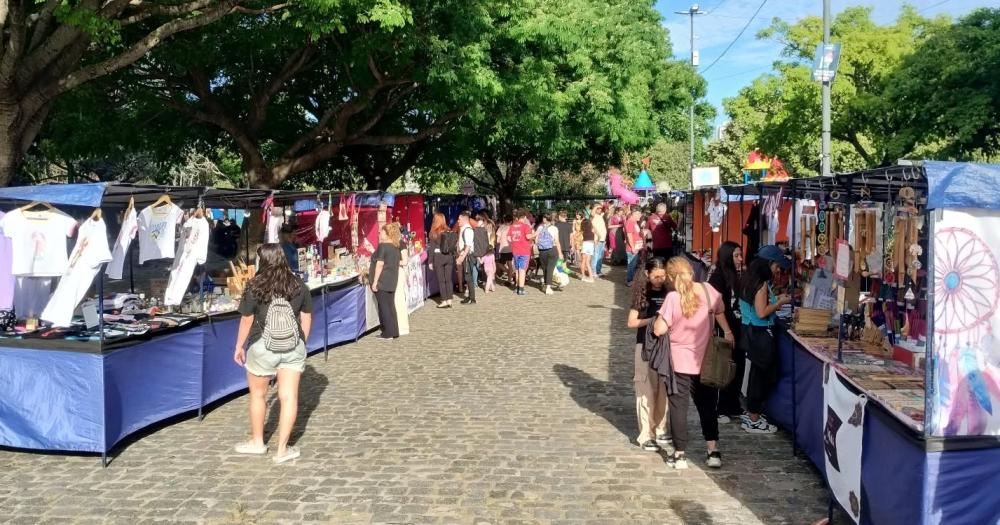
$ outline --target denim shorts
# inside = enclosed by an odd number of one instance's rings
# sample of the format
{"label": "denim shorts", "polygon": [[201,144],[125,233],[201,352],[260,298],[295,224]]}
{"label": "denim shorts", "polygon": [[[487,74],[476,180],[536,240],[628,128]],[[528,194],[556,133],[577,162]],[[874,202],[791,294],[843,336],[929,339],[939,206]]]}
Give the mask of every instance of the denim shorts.
{"label": "denim shorts", "polygon": [[596,247],[594,241],[584,241],[582,244],[581,253],[585,255],[594,255]]}
{"label": "denim shorts", "polygon": [[252,374],[260,377],[276,375],[278,369],[288,369],[302,373],[305,368],[306,350],[304,342],[300,340],[299,345],[292,351],[280,353],[272,352],[266,349],[262,337],[249,347],[246,354],[246,370]]}
{"label": "denim shorts", "polygon": [[528,268],[531,256],[525,255],[515,255],[514,258],[515,268],[518,270],[523,270]]}

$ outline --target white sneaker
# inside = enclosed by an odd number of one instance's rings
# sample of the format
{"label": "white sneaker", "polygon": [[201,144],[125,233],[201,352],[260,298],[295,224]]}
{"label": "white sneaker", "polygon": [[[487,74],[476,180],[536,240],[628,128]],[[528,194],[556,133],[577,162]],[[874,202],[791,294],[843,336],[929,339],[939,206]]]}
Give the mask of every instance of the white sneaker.
{"label": "white sneaker", "polygon": [[708,453],[707,459],[706,463],[708,467],[713,468],[721,468],[722,466],[721,453],[717,451],[713,451]]}
{"label": "white sneaker", "polygon": [[743,421],[741,425],[742,429],[747,433],[760,434],[772,434],[777,431],[777,427],[768,423],[762,416],[756,422],[748,419]]}
{"label": "white sneaker", "polygon": [[673,457],[668,460],[668,465],[677,470],[685,470],[689,468],[688,462],[685,455],[676,455],[676,453]]}
{"label": "white sneaker", "polygon": [[267,453],[268,449],[267,445],[256,445],[251,441],[249,440],[238,444],[234,448],[235,452],[240,454],[257,455],[262,455]]}
{"label": "white sneaker", "polygon": [[554,293],[554,292],[551,287],[546,287],[545,292],[546,295],[553,295]]}
{"label": "white sneaker", "polygon": [[727,424],[731,422],[731,418],[729,416],[725,415],[719,415],[717,418],[718,423],[721,424]]}

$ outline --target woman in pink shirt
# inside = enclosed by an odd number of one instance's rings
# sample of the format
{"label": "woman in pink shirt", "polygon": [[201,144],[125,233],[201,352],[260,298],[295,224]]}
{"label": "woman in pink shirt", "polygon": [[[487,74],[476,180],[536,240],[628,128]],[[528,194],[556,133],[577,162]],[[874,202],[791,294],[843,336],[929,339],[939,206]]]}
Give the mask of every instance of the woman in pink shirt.
{"label": "woman in pink shirt", "polygon": [[702,385],[700,381],[701,365],[713,334],[714,322],[722,328],[726,342],[733,343],[733,336],[725,316],[721,295],[710,286],[694,282],[692,266],[684,257],[673,257],[667,263],[667,279],[672,285],[673,291],[668,294],[653,326],[654,334],[658,336],[669,335],[674,388],[668,388],[669,423],[676,451],[672,458],[668,458],[668,464],[678,469],[689,468],[684,453],[688,441],[687,416],[689,397],[694,398],[708,452],[707,465],[712,468],[720,468],[722,464],[717,444],[719,432],[715,406],[718,395],[717,390]]}

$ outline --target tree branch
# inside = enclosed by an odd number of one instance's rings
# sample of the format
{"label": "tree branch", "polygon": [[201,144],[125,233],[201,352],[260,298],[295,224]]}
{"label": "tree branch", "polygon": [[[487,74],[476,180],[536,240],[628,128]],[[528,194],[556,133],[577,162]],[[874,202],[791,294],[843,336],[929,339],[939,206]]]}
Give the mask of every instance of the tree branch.
{"label": "tree branch", "polygon": [[121,54],[93,65],[81,69],[62,78],[54,85],[43,91],[48,95],[54,97],[66,92],[84,83],[107,75],[132,64],[159,44],[165,39],[177,33],[207,25],[220,19],[232,10],[239,0],[222,0],[215,9],[207,11],[196,17],[176,19],[161,25],[134,44]]}
{"label": "tree branch", "polygon": [[280,70],[265,87],[254,96],[251,102],[248,123],[255,134],[259,131],[265,120],[271,99],[281,91],[285,84],[301,71],[315,54],[316,48],[315,44],[311,42],[297,50],[288,58]]}
{"label": "tree branch", "polygon": [[126,26],[134,24],[155,16],[165,16],[176,17],[200,10],[212,5],[216,0],[194,0],[186,3],[178,4],[152,4],[141,1],[137,3],[126,0],[118,0],[107,5],[106,8],[108,12],[102,9],[102,15],[107,16],[114,11],[116,4],[124,4],[124,6],[138,6],[131,10],[135,13],[122,19],[121,20],[121,26]]}
{"label": "tree branch", "polygon": [[839,134],[841,139],[846,141],[851,144],[858,154],[859,154],[869,167],[875,167],[876,165],[872,156],[864,147],[861,143],[857,133],[853,131],[845,134]]}
{"label": "tree branch", "polygon": [[415,134],[382,136],[363,136],[352,140],[345,144],[356,145],[372,145],[376,146],[397,145],[408,145],[421,141],[444,131],[449,123],[456,118],[462,115],[462,112],[452,112],[443,116],[432,124],[427,128]]}
{"label": "tree branch", "polygon": [[[27,28],[26,23],[26,15],[22,1],[14,0],[13,4],[9,4],[7,16],[2,19],[10,18],[9,36],[7,38],[7,45],[0,60],[0,79],[4,82],[11,78],[12,74],[18,67],[24,52]],[[8,86],[1,85],[0,84],[0,89]]]}
{"label": "tree branch", "polygon": [[[54,18],[54,12],[61,2],[60,0],[47,0],[35,23],[30,43],[28,47],[29,51],[36,48],[48,34],[51,26],[51,23]],[[2,26],[2,20],[3,16],[0,16],[0,26]],[[5,2],[7,0],[0,0]]]}

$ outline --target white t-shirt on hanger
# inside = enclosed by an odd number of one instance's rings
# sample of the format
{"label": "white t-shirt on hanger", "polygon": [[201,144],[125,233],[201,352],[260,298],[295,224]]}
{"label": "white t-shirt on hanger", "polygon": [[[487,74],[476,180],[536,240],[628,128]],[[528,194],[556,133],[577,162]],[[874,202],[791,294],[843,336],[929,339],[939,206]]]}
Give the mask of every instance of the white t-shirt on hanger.
{"label": "white t-shirt on hanger", "polygon": [[284,218],[283,214],[275,214],[269,211],[266,214],[267,220],[266,243],[280,243],[280,231],[284,223]]}
{"label": "white t-shirt on hanger", "polygon": [[326,209],[321,209],[316,216],[315,229],[315,234],[318,242],[321,243],[327,238],[331,230],[330,224],[331,216],[330,212]]}
{"label": "white t-shirt on hanger", "polygon": [[171,203],[155,208],[151,206],[144,209],[140,212],[137,220],[140,249],[139,263],[142,264],[150,260],[173,258],[175,254],[176,225],[181,222],[184,210]]}
{"label": "white t-shirt on hanger", "polygon": [[138,215],[134,207],[129,209],[124,218],[118,236],[112,249],[112,259],[110,263],[107,267],[106,274],[110,279],[121,279],[123,275],[123,265],[130,246],[137,233],[138,229],[137,219]]}
{"label": "white t-shirt on hanger", "polygon": [[198,218],[194,217],[185,221],[182,230],[180,244],[181,253],[175,260],[170,272],[167,289],[165,293],[164,304],[169,306],[181,304],[184,294],[188,287],[197,264],[204,264],[207,260],[210,230],[208,222],[205,218]]}
{"label": "white t-shirt on hanger", "polygon": [[72,236],[77,224],[73,218],[59,210],[27,211],[16,209],[6,214],[0,221],[0,227],[5,235],[11,239],[13,252],[12,259],[12,274],[16,276],[51,277],[63,275],[68,265],[66,238]]}
{"label": "white t-shirt on hanger", "polygon": [[60,280],[55,291],[41,315],[42,320],[51,322],[54,326],[61,327],[70,326],[74,310],[91,287],[101,265],[113,259],[108,245],[106,225],[103,220],[88,219],[80,225],[76,245],[69,259],[69,264],[65,274]]}

